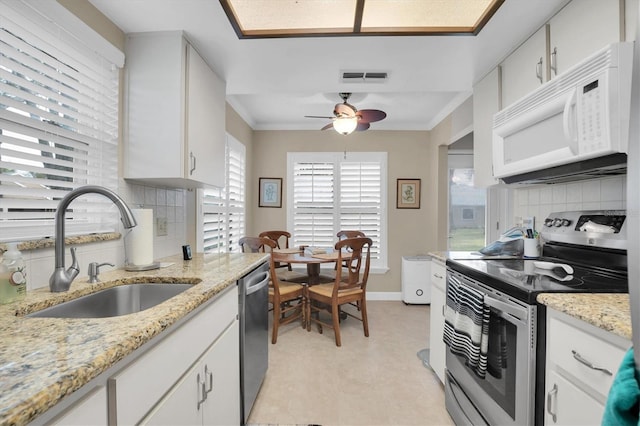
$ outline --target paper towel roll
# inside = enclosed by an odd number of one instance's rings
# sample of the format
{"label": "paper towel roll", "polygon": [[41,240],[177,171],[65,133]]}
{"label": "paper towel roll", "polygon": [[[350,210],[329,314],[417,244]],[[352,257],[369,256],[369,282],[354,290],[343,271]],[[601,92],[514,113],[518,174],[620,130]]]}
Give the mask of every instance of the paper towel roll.
{"label": "paper towel roll", "polygon": [[138,224],[132,229],[127,238],[129,240],[127,254],[129,265],[142,266],[151,264],[154,260],[153,247],[153,209],[132,209],[135,218]]}

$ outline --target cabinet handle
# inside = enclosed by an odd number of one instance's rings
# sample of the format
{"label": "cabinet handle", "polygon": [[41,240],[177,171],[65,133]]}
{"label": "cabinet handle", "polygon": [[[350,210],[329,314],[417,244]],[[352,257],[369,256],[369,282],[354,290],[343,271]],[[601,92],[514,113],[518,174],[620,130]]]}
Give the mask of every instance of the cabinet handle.
{"label": "cabinet handle", "polygon": [[213,385],[213,372],[208,370],[208,366],[206,364],[205,367],[205,377],[209,379],[208,389],[206,389],[206,392],[207,394],[212,391]]}
{"label": "cabinet handle", "polygon": [[594,364],[582,357],[579,353],[574,350],[572,350],[573,357],[579,362],[593,370],[600,371],[607,375],[612,376],[612,372],[606,368],[600,367],[595,366]]}
{"label": "cabinet handle", "polygon": [[434,276],[439,279],[440,279],[444,278],[440,275],[436,273],[434,273]]}
{"label": "cabinet handle", "polygon": [[[198,372],[196,379],[197,379],[198,397],[197,406],[197,410],[200,410],[200,408],[207,398],[206,386],[204,381],[201,381],[200,376]],[[199,396],[202,395],[202,397]]]}
{"label": "cabinet handle", "polygon": [[[554,423],[557,421],[556,409],[558,388],[556,383],[555,385],[554,383],[552,390],[548,392],[547,397],[547,413],[550,414]],[[552,405],[552,400],[553,402],[553,411],[551,407]]]}
{"label": "cabinet handle", "polygon": [[194,152],[190,152],[190,161],[191,165],[190,172],[190,176],[195,171],[196,167],[196,158],[193,153]]}
{"label": "cabinet handle", "polygon": [[550,68],[554,73],[557,77],[557,49],[555,46],[553,50],[551,53],[550,64]]}
{"label": "cabinet handle", "polygon": [[543,60],[541,56],[539,60],[536,64],[536,76],[542,85],[543,81],[542,72],[542,68]]}

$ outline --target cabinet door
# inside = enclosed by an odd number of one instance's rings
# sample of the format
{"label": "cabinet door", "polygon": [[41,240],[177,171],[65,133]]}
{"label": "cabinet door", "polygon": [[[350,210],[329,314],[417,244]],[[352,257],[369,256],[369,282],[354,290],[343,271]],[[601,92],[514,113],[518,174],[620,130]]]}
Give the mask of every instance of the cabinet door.
{"label": "cabinet door", "polygon": [[185,167],[187,178],[223,188],[225,175],[225,85],[209,67],[191,45],[187,45],[187,90],[186,102],[187,106],[186,133],[187,146],[185,156],[187,163]]}
{"label": "cabinet door", "polygon": [[139,424],[143,425],[147,424],[158,425],[198,425],[202,424],[202,406],[204,395],[204,385],[202,367],[201,362],[197,361],[167,394]]}
{"label": "cabinet door", "polygon": [[547,376],[545,388],[546,392],[545,405],[545,425],[574,425],[578,426],[595,425],[600,425],[604,410],[604,406],[599,402],[552,370],[547,372]]}
{"label": "cabinet door", "polygon": [[[622,41],[620,24],[621,20],[620,0],[574,0],[567,5],[550,20],[551,78],[563,72],[583,59],[610,43]],[[552,68],[556,68],[555,73]]]}
{"label": "cabinet door", "polygon": [[239,328],[238,321],[234,321],[184,375],[141,423],[145,424],[164,425],[186,424],[191,425],[235,425],[240,424],[239,351]]}
{"label": "cabinet door", "polygon": [[236,320],[232,325],[217,341],[211,349],[205,355],[202,360],[204,376],[208,392],[203,409],[204,425],[237,425],[241,423],[240,414],[240,384],[239,361],[239,324]]}
{"label": "cabinet door", "polygon": [[431,273],[431,288],[430,333],[430,341],[429,364],[442,383],[444,383],[445,357],[446,347],[442,339],[443,335],[444,325],[445,287],[445,282],[446,268],[439,262],[433,259]]}
{"label": "cabinet door", "polygon": [[543,26],[511,54],[501,65],[502,103],[504,107],[508,106],[520,98],[528,94],[537,88],[547,80],[547,76],[546,31],[547,27]]}
{"label": "cabinet door", "polygon": [[127,39],[126,87],[125,150],[125,178],[139,179],[160,178],[184,178],[184,150],[183,146],[184,138],[183,122],[184,112],[184,95],[185,41],[180,32],[146,34],[142,33],[130,35]]}
{"label": "cabinet door", "polygon": [[473,116],[474,138],[474,187],[487,187],[499,183],[493,176],[492,136],[493,116],[500,108],[499,85],[499,72],[497,67],[473,87]]}

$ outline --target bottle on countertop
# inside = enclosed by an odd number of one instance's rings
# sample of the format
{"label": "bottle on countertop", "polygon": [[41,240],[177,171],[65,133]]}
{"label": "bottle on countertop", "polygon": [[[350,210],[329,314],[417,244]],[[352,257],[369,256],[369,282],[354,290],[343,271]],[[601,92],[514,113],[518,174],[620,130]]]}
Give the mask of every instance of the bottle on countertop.
{"label": "bottle on countertop", "polygon": [[22,253],[17,249],[17,243],[7,243],[8,249],[3,255],[2,261],[0,264],[0,303],[4,304],[13,302],[24,297],[26,293],[26,270],[24,261],[22,257]]}

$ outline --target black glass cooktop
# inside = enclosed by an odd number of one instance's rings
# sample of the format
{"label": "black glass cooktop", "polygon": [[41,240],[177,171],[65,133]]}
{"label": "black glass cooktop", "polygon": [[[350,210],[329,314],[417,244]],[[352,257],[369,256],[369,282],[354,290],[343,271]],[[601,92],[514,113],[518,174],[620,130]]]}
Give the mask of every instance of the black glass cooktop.
{"label": "black glass cooktop", "polygon": [[447,260],[447,266],[484,284],[520,300],[533,304],[538,293],[551,292],[573,292],[628,293],[628,279],[625,272],[600,268],[588,268],[575,263],[571,265],[573,269],[573,274],[567,274],[562,268],[544,269],[534,266],[534,261],[552,261],[559,263],[557,259],[543,259],[534,260],[522,259],[512,259],[496,260],[492,259],[460,260]]}

